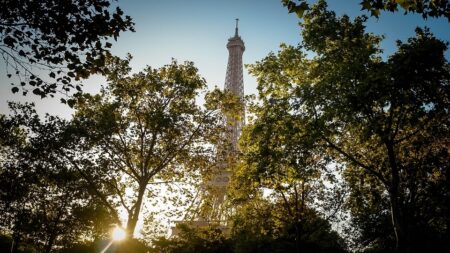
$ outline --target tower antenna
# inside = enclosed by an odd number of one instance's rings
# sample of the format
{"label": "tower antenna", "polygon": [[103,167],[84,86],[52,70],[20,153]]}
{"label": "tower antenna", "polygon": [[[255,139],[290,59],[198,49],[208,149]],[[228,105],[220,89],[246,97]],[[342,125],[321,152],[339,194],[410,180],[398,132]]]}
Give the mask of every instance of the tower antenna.
{"label": "tower antenna", "polygon": [[235,34],[236,38],[238,35],[238,23],[239,19],[237,17],[236,19],[236,23]]}

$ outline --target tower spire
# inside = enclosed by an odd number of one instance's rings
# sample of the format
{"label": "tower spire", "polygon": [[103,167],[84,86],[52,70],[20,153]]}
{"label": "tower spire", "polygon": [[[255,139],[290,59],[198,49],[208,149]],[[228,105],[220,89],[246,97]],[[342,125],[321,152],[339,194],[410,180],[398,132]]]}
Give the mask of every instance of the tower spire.
{"label": "tower spire", "polygon": [[[224,88],[229,91],[234,95],[238,97],[243,101],[244,100],[243,75],[243,67],[242,56],[245,49],[244,43],[238,33],[238,23],[239,19],[236,17],[236,24],[235,33],[234,37],[228,39],[227,48],[229,52],[228,64],[227,69]],[[240,120],[230,117],[226,119],[227,124],[231,131],[228,133],[230,138],[228,138],[231,142],[232,150],[237,151],[237,147],[238,139],[240,135],[243,124],[243,111]]]}

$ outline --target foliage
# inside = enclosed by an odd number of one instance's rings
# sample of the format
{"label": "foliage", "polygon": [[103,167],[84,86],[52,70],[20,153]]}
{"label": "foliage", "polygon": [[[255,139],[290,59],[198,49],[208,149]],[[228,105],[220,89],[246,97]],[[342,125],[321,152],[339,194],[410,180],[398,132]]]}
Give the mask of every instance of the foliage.
{"label": "foliage", "polygon": [[[271,241],[280,243],[285,240],[290,246],[283,251],[303,250],[314,244],[321,245],[326,248],[328,240],[315,241],[311,238],[321,232],[331,233],[328,222],[335,217],[344,200],[344,195],[334,176],[327,167],[327,157],[321,158],[306,142],[298,143],[298,138],[306,134],[295,121],[289,111],[289,100],[270,98],[270,107],[254,105],[252,111],[256,119],[245,127],[240,143],[241,151],[241,162],[235,170],[230,197],[232,206],[236,209],[237,215],[233,219],[233,228],[238,231],[241,227],[240,237],[248,236],[254,240],[256,235],[263,235],[265,241],[268,234]],[[321,218],[316,210],[320,210],[325,219]],[[339,250],[337,240],[331,241],[336,242],[334,248]],[[323,222],[326,226],[317,225]],[[251,232],[247,229],[258,229]]]}
{"label": "foliage", "polygon": [[[167,184],[169,192],[172,184],[198,176],[202,170],[206,170],[212,160],[212,146],[221,127],[219,119],[219,111],[213,107],[203,108],[196,104],[196,99],[206,86],[205,80],[198,75],[197,70],[190,61],[180,65],[175,61],[159,69],[147,68],[143,71],[135,74],[130,74],[129,59],[109,58],[108,63],[107,84],[98,95],[86,94],[78,98],[73,123],[79,130],[81,140],[74,149],[75,153],[66,155],[66,159],[75,166],[87,181],[91,182],[97,196],[112,210],[117,210],[116,204],[126,211],[128,218],[126,227],[131,237],[134,233],[144,199],[151,201],[157,194],[150,185]],[[168,193],[164,197],[172,200],[176,205],[181,199]],[[214,99],[207,97],[208,102]]]}
{"label": "foliage", "polygon": [[392,245],[395,245],[395,237],[392,232],[392,219],[390,213],[389,201],[383,193],[383,186],[376,180],[365,175],[359,171],[349,170],[345,173],[353,173],[355,175],[347,176],[346,179],[351,188],[345,208],[351,211],[350,225],[351,227],[347,234],[359,235],[353,238],[353,248],[362,251],[381,251],[394,250]]}
{"label": "foliage", "polygon": [[[11,252],[12,237],[2,234],[0,234],[0,252]],[[17,252],[22,253],[36,253],[38,252],[34,246],[21,242],[17,249]]]}
{"label": "foliage", "polygon": [[[297,156],[293,161],[303,161],[304,154],[317,154],[328,166],[337,164],[345,166],[344,177],[353,194],[348,200],[353,214],[362,214],[365,207],[375,210],[383,209],[383,202],[389,206],[382,213],[390,215],[393,234],[397,250],[419,249],[417,238],[434,241],[434,247],[441,247],[448,235],[448,180],[446,175],[449,162],[448,148],[449,100],[448,86],[450,78],[449,65],[444,56],[447,44],[437,39],[427,30],[417,29],[416,36],[405,43],[398,42],[398,51],[386,61],[380,59],[378,45],[382,38],[364,32],[364,17],[358,17],[352,21],[347,15],[339,18],[326,9],[325,1],[319,1],[304,17],[302,28],[303,43],[298,47],[284,46],[277,55],[272,53],[260,62],[250,66],[250,71],[257,77],[260,100],[261,123],[267,134],[254,143],[263,151],[275,152],[276,156],[265,159],[254,159],[255,166],[264,178],[271,175],[272,168],[284,162],[291,154],[284,150],[292,150]],[[293,134],[284,135],[280,128],[294,128]],[[427,201],[433,201],[439,208],[431,210]],[[307,49],[315,54],[312,58],[305,57]],[[287,113],[289,122],[280,124],[286,117]],[[283,114],[281,121],[276,117]],[[430,238],[427,233],[435,235]],[[379,207],[368,207],[372,204]]]}
{"label": "foliage", "polygon": [[[212,226],[208,227],[200,227],[190,226],[186,224],[178,224],[177,228],[180,232],[178,235],[170,238],[160,237],[153,241],[150,252],[159,252],[169,253],[174,252],[181,253],[214,252],[221,253],[233,252],[237,253],[244,252],[297,252],[295,245],[295,240],[291,237],[293,233],[291,225],[285,223],[276,225],[278,218],[276,214],[280,209],[276,208],[276,204],[271,204],[265,202],[267,209],[249,208],[241,209],[238,215],[231,221],[233,222],[231,234],[217,227]],[[342,248],[342,239],[338,236],[336,232],[331,232],[329,223],[316,216],[310,216],[308,223],[305,227],[305,231],[315,231],[306,235],[302,238],[301,247],[302,251],[307,252],[345,252]],[[275,209],[271,212],[271,208]],[[265,204],[260,201],[260,204]]]}
{"label": "foliage", "polygon": [[126,253],[130,252],[137,253],[148,253],[149,247],[140,241],[136,239],[130,239],[130,238],[123,241],[113,242],[109,240],[96,240],[92,242],[81,242],[70,246],[56,252],[63,253],[96,253],[100,252],[109,253]]}
{"label": "foliage", "polygon": [[405,14],[409,12],[421,14],[424,19],[428,17],[446,17],[450,21],[450,3],[446,0],[393,0],[395,1],[387,0],[363,0],[361,3],[362,9],[365,9],[371,12],[371,15],[378,17],[380,14],[380,10],[382,10],[394,12],[399,10],[399,6],[404,10]]}
{"label": "foliage", "polygon": [[143,72],[131,75],[127,60],[108,58],[108,86],[96,95],[85,94],[78,97],[74,118],[70,121],[47,115],[44,121],[39,118],[32,105],[12,105],[11,110],[16,113],[11,116],[0,116],[1,154],[1,209],[9,215],[2,217],[2,230],[12,235],[16,246],[25,239],[47,253],[57,246],[69,247],[83,238],[90,240],[106,237],[112,223],[121,224],[119,217],[120,208],[127,212],[128,218],[126,227],[130,237],[134,234],[137,222],[142,211],[143,201],[156,204],[157,189],[164,185],[168,185],[161,198],[179,207],[183,201],[180,196],[187,193],[174,194],[170,184],[180,182],[192,187],[189,183],[207,172],[214,162],[213,145],[219,141],[222,128],[220,110],[222,97],[227,96],[218,91],[207,94],[207,107],[203,108],[196,104],[196,99],[206,86],[204,79],[200,77],[192,63],[179,64],[175,61],[159,69],[148,68]]}
{"label": "foliage", "polygon": [[19,252],[22,244],[28,242],[36,247],[41,252],[50,252],[55,246],[60,247],[67,246],[77,241],[81,237],[96,237],[104,235],[110,224],[111,215],[103,210],[103,206],[90,197],[85,190],[85,183],[73,169],[58,155],[66,141],[62,133],[66,130],[67,122],[55,117],[47,116],[44,122],[40,120],[32,105],[23,105],[11,104],[11,110],[16,113],[9,117],[1,116],[0,127],[2,146],[0,169],[0,209],[5,215],[1,217],[0,226],[2,232],[12,233],[12,252]]}
{"label": "foliage", "polygon": [[[319,216],[317,212],[309,208],[304,208],[302,215],[301,220],[295,220],[286,208],[284,201],[280,198],[274,200],[258,197],[237,206],[236,213],[232,219],[232,231],[231,237],[235,243],[234,252],[345,252],[345,245],[342,238],[336,232],[332,230],[329,222]],[[294,203],[290,203],[292,209],[294,209]]]}
{"label": "foliage", "polygon": [[[380,17],[380,11],[387,11],[394,12],[399,11],[399,6],[404,10],[405,14],[409,12],[421,14],[424,19],[428,17],[446,17],[450,21],[450,3],[446,0],[362,0],[360,4],[363,10],[370,11],[371,15],[376,17]],[[310,6],[306,0],[300,0],[296,1],[288,0],[282,0],[283,5],[288,8],[290,13],[295,13],[301,18],[311,9]]]}
{"label": "foliage", "polygon": [[153,246],[150,252],[171,253],[213,253],[223,253],[232,252],[232,245],[230,239],[228,239],[220,228],[214,227],[191,227],[185,224],[178,224],[177,227],[181,233],[176,237],[169,239],[163,237],[159,238],[153,242]]}
{"label": "foliage", "polygon": [[[110,10],[111,0],[82,0],[55,1],[47,0],[37,1],[15,0],[3,0],[0,12],[0,53],[5,61],[8,73],[7,77],[17,76],[13,82],[12,92],[17,93],[21,87],[24,96],[31,90],[34,94],[44,97],[48,95],[52,96],[56,92],[67,92],[75,88],[81,92],[80,86],[73,83],[77,80],[88,77],[90,74],[100,72],[105,63],[105,57],[112,44],[108,40],[112,38],[116,40],[121,32],[129,30],[133,31],[133,24],[130,17],[124,15],[121,9],[117,7],[115,11]],[[43,69],[49,74],[45,77],[40,76]]]}
{"label": "foliage", "polygon": [[[1,11],[0,35],[3,41],[0,49],[20,76],[23,72],[29,85],[36,86],[34,93],[43,96],[54,93],[60,84],[70,90],[73,79],[84,78],[97,71],[104,73],[108,82],[98,95],[78,94],[73,104],[76,110],[73,119],[69,121],[47,115],[41,120],[31,105],[11,104],[12,116],[0,115],[0,219],[0,247],[16,252],[96,252],[108,243],[104,240],[112,223],[121,224],[120,211],[126,212],[128,240],[112,245],[109,251],[126,252],[344,252],[347,246],[331,226],[343,209],[350,214],[350,230],[355,250],[374,252],[398,251],[403,252],[440,251],[450,246],[449,106],[450,65],[444,56],[448,44],[437,39],[426,29],[416,29],[416,36],[398,44],[398,50],[384,61],[380,55],[381,37],[365,32],[366,17],[335,17],[323,0],[311,7],[304,2],[282,1],[288,8],[302,16],[302,43],[296,47],[283,45],[279,51],[250,66],[250,72],[257,77],[259,98],[249,109],[253,117],[242,133],[239,159],[220,156],[221,152],[228,153],[223,118],[240,117],[243,105],[239,98],[219,91],[206,92],[206,83],[191,62],[179,63],[175,61],[158,69],[149,67],[138,73],[131,73],[130,57],[124,60],[108,55],[106,38],[131,28],[132,22],[118,9],[110,18],[108,1],[78,1],[66,6],[67,1],[55,4],[55,10],[46,0],[39,3],[4,2],[14,8]],[[148,202],[156,207],[171,202],[179,218],[190,190],[211,178],[224,159],[233,166],[234,173],[227,202],[232,206],[228,232],[216,227],[196,227],[180,224],[181,234],[176,237],[155,239],[150,249],[141,241],[132,238]],[[448,2],[425,1],[377,1],[361,3],[376,16],[379,8],[395,11],[398,4],[408,11],[417,11],[426,16],[447,16]],[[51,83],[39,78],[29,70],[34,65],[50,68]],[[41,20],[35,15],[50,13],[56,18]],[[70,35],[86,25],[88,34]],[[205,93],[205,106],[198,105],[197,98]],[[63,24],[60,29],[53,26],[60,18]],[[22,11],[31,18],[11,14]],[[74,19],[65,19],[67,13],[75,13]],[[67,63],[68,72],[57,72]],[[149,224],[154,217],[148,214],[146,220]]]}

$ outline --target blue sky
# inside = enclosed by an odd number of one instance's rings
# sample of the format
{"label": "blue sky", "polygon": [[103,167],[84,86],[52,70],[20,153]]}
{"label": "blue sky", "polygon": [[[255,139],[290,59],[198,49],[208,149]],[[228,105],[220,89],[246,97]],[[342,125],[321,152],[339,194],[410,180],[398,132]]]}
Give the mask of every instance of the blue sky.
{"label": "blue sky", "polygon": [[[215,86],[222,88],[224,82],[228,53],[226,47],[227,39],[234,34],[235,18],[239,18],[239,32],[246,45],[246,50],[243,57],[244,63],[249,64],[262,59],[271,51],[277,51],[280,43],[295,45],[301,41],[300,30],[298,25],[299,19],[293,14],[289,14],[278,0],[193,0],[189,1],[175,0],[169,1],[157,0],[119,0],[118,4],[126,14],[134,19],[136,32],[123,33],[113,45],[112,52],[120,56],[125,56],[127,52],[133,55],[132,67],[135,72],[142,70],[146,66],[159,67],[170,62],[172,57],[181,62],[188,60],[194,62],[200,73],[207,81],[211,88]],[[367,31],[387,36],[382,45],[386,56],[395,52],[395,43],[397,39],[404,40],[413,35],[416,26],[428,26],[437,37],[450,42],[450,25],[445,18],[423,20],[419,15],[382,12],[380,19],[370,18],[367,24]],[[59,99],[41,99],[31,95],[25,98],[17,94],[13,95],[10,91],[10,81],[6,78],[3,60],[0,64],[0,113],[8,113],[6,100],[25,101],[35,101],[39,113],[49,113],[69,117],[72,112],[67,106],[59,103]],[[346,14],[352,17],[368,13],[360,10],[359,0],[328,0],[329,8],[339,15]],[[244,71],[245,94],[256,94],[256,80]],[[105,82],[102,77],[94,77],[86,81],[85,91],[94,92]],[[446,58],[450,58],[448,51]]]}

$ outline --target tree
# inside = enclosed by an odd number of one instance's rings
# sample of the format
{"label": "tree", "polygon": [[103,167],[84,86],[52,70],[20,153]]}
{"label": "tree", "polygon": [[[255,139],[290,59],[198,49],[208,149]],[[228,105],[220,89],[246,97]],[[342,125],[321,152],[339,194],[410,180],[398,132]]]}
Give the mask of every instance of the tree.
{"label": "tree", "polygon": [[313,209],[308,207],[304,207],[301,214],[301,220],[293,218],[292,210],[296,210],[295,201],[290,198],[289,211],[283,197],[273,198],[265,198],[260,195],[237,205],[235,213],[231,220],[232,227],[231,232],[231,238],[234,243],[234,252],[238,253],[243,252],[345,252],[345,245],[342,238],[332,229],[329,221],[323,218]]}
{"label": "tree", "polygon": [[351,214],[348,225],[344,230],[347,234],[354,235],[350,241],[354,250],[359,251],[379,252],[388,251],[392,251],[395,244],[395,236],[392,232],[392,221],[389,209],[390,209],[389,201],[384,195],[384,188],[379,181],[365,174],[360,171],[348,170],[345,179],[350,189],[350,193],[344,207]]}
{"label": "tree", "polygon": [[66,131],[67,122],[56,117],[46,116],[44,123],[36,113],[32,105],[9,104],[14,115],[7,117],[3,115],[0,119],[0,141],[2,145],[0,168],[0,209],[4,215],[0,222],[1,231],[12,235],[11,252],[17,252],[19,247],[24,243],[28,242],[42,252],[49,252],[56,247],[67,247],[81,240],[102,236],[111,224],[111,215],[104,211],[104,207],[93,199],[85,189],[85,183],[80,177],[64,160],[59,157],[59,151],[66,142],[62,133]]}
{"label": "tree", "polygon": [[[76,0],[58,1],[46,0],[42,1],[10,0],[3,0],[0,12],[0,52],[7,67],[7,76],[11,79],[14,75],[12,93],[18,92],[20,86],[25,96],[31,89],[33,93],[42,97],[59,92],[68,92],[74,89],[81,91],[80,85],[75,85],[75,81],[83,78],[87,78],[90,74],[99,72],[104,65],[105,58],[111,45],[109,38],[116,40],[121,32],[129,30],[133,31],[133,24],[129,16],[124,16],[122,10],[117,7],[115,11],[110,12],[110,0]],[[44,77],[43,73],[49,76]]]}
{"label": "tree", "polygon": [[[428,17],[446,17],[450,21],[450,3],[446,0],[362,0],[360,4],[363,10],[371,11],[370,12],[372,16],[379,17],[382,10],[394,12],[399,11],[399,6],[404,10],[405,14],[409,12],[421,14],[424,19]],[[310,6],[306,0],[290,1],[292,0],[282,0],[283,5],[287,7],[290,12],[294,12],[301,18],[304,14],[310,10]]]}
{"label": "tree", "polygon": [[[130,74],[129,60],[122,60],[112,57],[108,62],[108,85],[97,95],[86,94],[78,99],[73,122],[74,127],[79,129],[79,135],[73,137],[80,140],[77,145],[70,147],[74,152],[66,152],[61,154],[72,164],[87,181],[92,182],[93,194],[99,197],[112,210],[116,210],[117,204],[128,213],[126,228],[129,237],[133,236],[146,194],[152,197],[153,191],[148,189],[150,185],[181,181],[185,175],[196,176],[200,170],[205,169],[212,158],[212,139],[220,130],[219,111],[211,107],[203,108],[196,104],[196,98],[206,86],[205,80],[197,74],[197,70],[190,61],[180,65],[175,61],[159,69],[147,68],[143,71],[135,74]],[[207,100],[213,99],[207,96]]]}
{"label": "tree", "polygon": [[[258,87],[263,107],[275,115],[280,112],[271,111],[272,101],[285,100],[289,102],[286,112],[292,115],[304,135],[296,136],[298,152],[312,152],[304,149],[305,143],[316,152],[331,158],[330,163],[346,166],[345,175],[351,178],[363,175],[362,181],[367,177],[380,185],[380,196],[389,203],[389,213],[398,251],[408,251],[420,243],[421,231],[431,230],[442,236],[448,235],[446,211],[433,212],[429,217],[425,211],[429,209],[424,200],[435,199],[443,211],[448,200],[446,174],[449,162],[447,145],[449,133],[448,86],[450,78],[449,65],[444,55],[448,45],[437,39],[427,30],[418,29],[415,37],[404,43],[399,42],[397,52],[384,61],[380,58],[378,46],[381,38],[364,32],[364,17],[358,17],[352,21],[346,16],[339,18],[326,9],[325,1],[320,1],[304,17],[302,28],[303,43],[298,47],[284,46],[277,55],[271,54],[261,61],[251,66],[251,71],[258,79]],[[315,56],[311,58],[306,57],[305,50],[312,51]]]}
{"label": "tree", "polygon": [[[264,96],[259,97],[269,106],[252,105],[250,110],[256,119],[245,126],[240,142],[241,153],[240,155],[241,163],[234,172],[234,205],[236,209],[251,209],[255,208],[257,213],[261,212],[257,206],[267,206],[267,210],[272,210],[267,217],[246,217],[234,223],[238,228],[241,223],[246,224],[245,218],[252,220],[257,223],[273,219],[273,222],[289,232],[278,232],[276,238],[285,236],[297,252],[301,252],[306,247],[305,243],[310,242],[310,237],[323,227],[310,225],[319,219],[318,209],[322,212],[324,224],[334,217],[344,200],[344,196],[331,171],[327,167],[329,158],[320,156],[316,153],[311,143],[299,143],[298,138],[307,134],[296,121],[296,117],[290,113],[289,97]],[[275,225],[271,230],[283,230]],[[248,206],[247,201],[258,202]],[[256,230],[246,233],[255,234]],[[265,195],[266,200],[260,196]]]}

